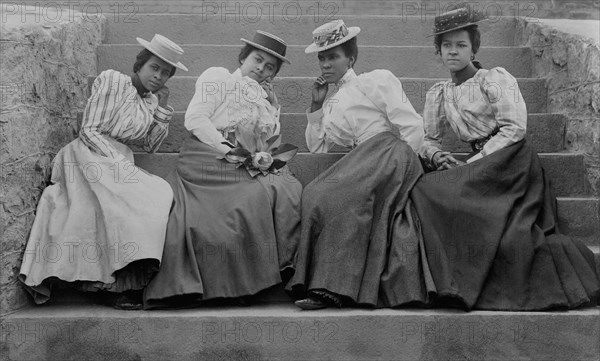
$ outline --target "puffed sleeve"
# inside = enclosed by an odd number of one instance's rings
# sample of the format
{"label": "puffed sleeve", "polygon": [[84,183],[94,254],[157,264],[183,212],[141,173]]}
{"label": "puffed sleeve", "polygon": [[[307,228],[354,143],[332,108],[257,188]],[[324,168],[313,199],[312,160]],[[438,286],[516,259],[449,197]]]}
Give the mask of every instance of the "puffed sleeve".
{"label": "puffed sleeve", "polygon": [[417,113],[404,92],[401,82],[394,74],[387,70],[382,69],[359,75],[359,88],[381,111],[385,113],[392,124],[398,128],[400,135],[411,147],[415,152],[419,151],[423,143],[424,132],[423,127],[423,121],[420,115]]}
{"label": "puffed sleeve", "polygon": [[444,130],[444,126],[446,119],[443,107],[445,81],[437,83],[427,91],[423,115],[424,131],[425,131],[424,142],[419,154],[423,157],[431,161],[434,154],[441,151],[441,142]]}
{"label": "puffed sleeve", "polygon": [[195,93],[189,105],[185,114],[185,127],[190,131],[202,142],[209,145],[223,153],[227,152],[232,148],[223,144],[226,140],[211,121],[211,118],[219,106],[225,100],[224,96],[227,79],[230,75],[228,69],[217,67],[212,67],[203,72],[198,79],[195,86]]}
{"label": "puffed sleeve", "polygon": [[326,137],[323,125],[323,120],[324,114],[322,108],[312,113],[307,109],[306,113],[308,124],[305,133],[305,137],[308,149],[312,153],[326,153],[334,143]]}
{"label": "puffed sleeve", "polygon": [[482,90],[492,108],[499,130],[485,145],[480,153],[485,156],[515,143],[523,139],[526,133],[527,117],[526,105],[519,89],[516,79],[502,67],[490,69],[482,79],[481,84]]}
{"label": "puffed sleeve", "polygon": [[160,146],[164,140],[168,135],[169,123],[172,117],[173,109],[170,105],[164,108],[158,105],[154,112],[153,121],[144,140],[144,150],[149,153],[154,153]]}
{"label": "puffed sleeve", "polygon": [[107,125],[112,120],[114,111],[125,112],[130,112],[124,117],[137,117],[137,106],[128,106],[118,107],[117,104],[128,101],[125,97],[131,96],[126,91],[130,84],[130,78],[114,70],[107,70],[98,75],[93,84],[92,93],[88,101],[84,112],[82,124],[79,135],[82,142],[93,151],[100,155],[122,161],[127,158],[114,148],[112,144],[105,139],[102,134],[101,129]]}

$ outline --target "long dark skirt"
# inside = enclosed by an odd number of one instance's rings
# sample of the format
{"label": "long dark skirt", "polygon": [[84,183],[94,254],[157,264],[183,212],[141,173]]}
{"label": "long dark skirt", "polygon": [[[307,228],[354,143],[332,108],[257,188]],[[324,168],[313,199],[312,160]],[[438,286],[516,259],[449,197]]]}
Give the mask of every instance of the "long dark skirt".
{"label": "long dark skirt", "polygon": [[587,247],[559,233],[556,222],[555,203],[536,152],[523,141],[464,166],[445,171],[428,173],[421,178],[410,194],[421,222],[427,258],[436,288],[439,304],[446,302],[468,309],[505,310],[543,310],[555,308],[573,308],[594,303],[600,286],[595,271],[593,255]]}
{"label": "long dark skirt", "polygon": [[412,302],[426,303],[429,292],[434,291],[420,241],[418,225],[413,218],[409,198],[409,192],[422,174],[419,160],[410,147],[390,131],[377,135],[361,144],[306,186],[302,198],[301,238],[296,261],[296,272],[288,284],[287,289],[296,292],[299,298],[311,289],[325,289],[344,296],[359,304],[383,307],[395,306]]}
{"label": "long dark skirt", "polygon": [[302,187],[298,180],[285,167],[280,175],[258,176],[252,179],[244,167],[237,168],[223,160],[216,159],[217,154],[212,147],[205,145],[192,136],[184,144],[180,152],[176,169],[166,178],[174,192],[174,203],[170,214],[162,263],[158,273],[145,290],[144,308],[166,307],[221,297],[238,297],[253,294],[282,282],[282,273],[293,271],[292,259],[300,236],[300,206]]}

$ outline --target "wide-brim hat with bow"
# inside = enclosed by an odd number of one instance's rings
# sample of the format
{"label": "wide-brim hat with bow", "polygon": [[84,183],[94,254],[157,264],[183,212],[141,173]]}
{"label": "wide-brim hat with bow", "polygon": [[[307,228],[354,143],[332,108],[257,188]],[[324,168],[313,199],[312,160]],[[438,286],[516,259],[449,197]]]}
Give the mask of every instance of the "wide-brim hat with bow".
{"label": "wide-brim hat with bow", "polygon": [[313,43],[308,46],[305,50],[305,53],[314,53],[324,51],[333,48],[346,42],[357,36],[361,30],[359,27],[347,27],[343,20],[334,20],[320,26],[313,31]]}
{"label": "wide-brim hat with bow", "polygon": [[427,36],[429,37],[461,29],[489,19],[480,11],[476,11],[473,7],[463,7],[450,11],[446,12],[435,17],[434,24],[434,33]]}
{"label": "wide-brim hat with bow", "polygon": [[286,63],[290,65],[290,61],[285,57],[287,48],[287,43],[280,38],[276,36],[269,33],[263,31],[257,30],[252,40],[252,41],[242,38],[241,37],[241,41],[251,46],[266,52],[280,59]]}
{"label": "wide-brim hat with bow", "polygon": [[138,37],[136,40],[149,51],[159,58],[173,66],[182,70],[188,71],[187,67],[182,64],[180,60],[184,52],[182,48],[169,39],[159,34],[155,34],[150,42]]}

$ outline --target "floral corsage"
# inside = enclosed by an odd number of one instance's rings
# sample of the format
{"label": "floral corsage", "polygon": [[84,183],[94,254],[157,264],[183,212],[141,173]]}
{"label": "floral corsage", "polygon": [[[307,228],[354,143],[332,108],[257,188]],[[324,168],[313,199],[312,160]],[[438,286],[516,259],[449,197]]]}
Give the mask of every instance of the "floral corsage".
{"label": "floral corsage", "polygon": [[294,157],[298,150],[298,147],[288,143],[281,144],[280,134],[274,135],[272,131],[262,133],[258,136],[251,132],[244,131],[244,127],[236,128],[235,134],[238,146],[233,148],[223,156],[218,156],[217,159],[224,159],[230,163],[237,164],[237,167],[245,166],[251,177],[254,177],[259,174],[266,175],[269,173],[279,174],[281,169],[290,160]]}

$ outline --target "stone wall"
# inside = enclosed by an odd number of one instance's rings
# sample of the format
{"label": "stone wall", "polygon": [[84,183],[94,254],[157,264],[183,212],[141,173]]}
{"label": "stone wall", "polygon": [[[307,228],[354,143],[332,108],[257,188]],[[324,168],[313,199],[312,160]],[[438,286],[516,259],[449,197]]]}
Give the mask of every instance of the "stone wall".
{"label": "stone wall", "polygon": [[[36,14],[35,8],[21,7],[18,12],[7,12],[3,3],[1,12],[0,98],[0,235],[2,252],[0,258],[0,316],[27,305],[30,301],[17,280],[22,254],[32,225],[37,204],[43,190],[49,181],[52,160],[57,151],[76,136],[76,115],[84,108],[88,95],[88,77],[96,74],[96,48],[101,43],[105,19],[99,18],[87,18],[76,12],[56,12],[48,11]],[[26,19],[22,17],[23,11],[30,13]]]}
{"label": "stone wall", "polygon": [[[545,21],[534,19],[521,19],[519,23],[520,29],[517,42],[533,48],[534,62],[533,76],[546,79],[548,90],[548,112],[565,114],[569,118],[566,135],[566,144],[567,150],[584,154],[589,181],[594,196],[600,196],[600,46],[598,42],[597,24],[587,23],[587,21],[568,24],[559,23],[566,31],[561,31],[552,25],[552,21]],[[587,24],[592,29],[591,34],[596,33],[595,39],[576,34],[582,31]]]}

